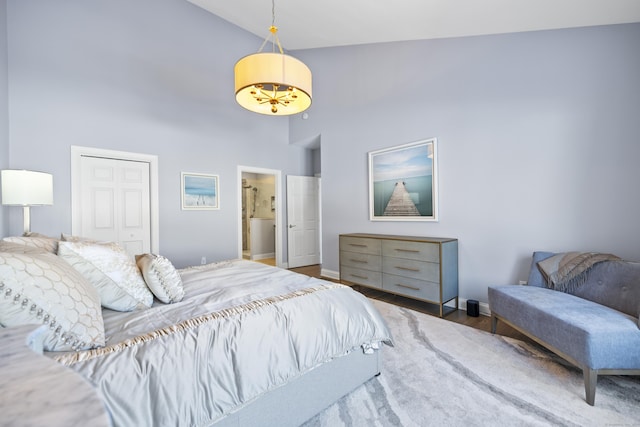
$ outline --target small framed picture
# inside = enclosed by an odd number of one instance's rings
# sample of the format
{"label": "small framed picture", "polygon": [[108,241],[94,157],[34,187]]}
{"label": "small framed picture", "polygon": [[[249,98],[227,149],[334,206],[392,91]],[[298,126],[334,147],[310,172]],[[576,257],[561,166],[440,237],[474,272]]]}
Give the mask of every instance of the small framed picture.
{"label": "small framed picture", "polygon": [[220,208],[219,189],[219,179],[218,175],[182,172],[181,177],[182,189],[181,194],[182,210],[216,210]]}
{"label": "small framed picture", "polygon": [[380,150],[369,152],[369,185],[370,221],[438,221],[437,173],[437,158],[436,139],[434,138]]}

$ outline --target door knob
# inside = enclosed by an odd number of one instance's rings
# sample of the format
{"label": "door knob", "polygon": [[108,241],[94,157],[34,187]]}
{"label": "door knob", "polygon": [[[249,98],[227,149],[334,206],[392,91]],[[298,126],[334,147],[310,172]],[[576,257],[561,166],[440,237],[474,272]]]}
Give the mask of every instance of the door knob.
{"label": "door knob", "polygon": [[290,223],[289,228],[292,228],[296,226],[296,225],[291,224]]}

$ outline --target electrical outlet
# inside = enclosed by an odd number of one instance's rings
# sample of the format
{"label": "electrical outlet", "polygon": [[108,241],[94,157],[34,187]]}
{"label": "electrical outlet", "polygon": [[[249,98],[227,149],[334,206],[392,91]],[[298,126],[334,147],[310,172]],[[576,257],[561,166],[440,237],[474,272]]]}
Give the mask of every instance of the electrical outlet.
{"label": "electrical outlet", "polygon": [[527,281],[523,280],[520,280],[519,283],[519,285],[527,285]]}
{"label": "electrical outlet", "polygon": [[205,265],[206,263],[206,258],[204,255],[201,259],[201,265]]}

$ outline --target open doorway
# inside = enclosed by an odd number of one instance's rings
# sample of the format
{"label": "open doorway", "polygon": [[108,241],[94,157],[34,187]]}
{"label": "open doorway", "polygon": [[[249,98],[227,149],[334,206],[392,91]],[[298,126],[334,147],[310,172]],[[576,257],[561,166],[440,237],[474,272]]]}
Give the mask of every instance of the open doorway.
{"label": "open doorway", "polygon": [[239,214],[239,238],[238,245],[240,249],[239,258],[266,263],[270,265],[281,266],[282,262],[281,256],[282,238],[278,230],[281,216],[280,205],[280,183],[281,175],[280,171],[267,169],[238,166]]}

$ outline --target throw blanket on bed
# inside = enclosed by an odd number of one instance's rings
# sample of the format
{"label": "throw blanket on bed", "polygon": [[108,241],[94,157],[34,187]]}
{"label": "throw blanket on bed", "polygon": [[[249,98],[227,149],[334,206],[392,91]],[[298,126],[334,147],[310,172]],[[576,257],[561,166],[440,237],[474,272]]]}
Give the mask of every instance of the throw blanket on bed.
{"label": "throw blanket on bed", "polygon": [[538,262],[538,267],[546,281],[547,287],[556,290],[569,293],[574,292],[579,286],[585,282],[588,270],[594,265],[600,262],[620,260],[616,255],[591,252],[567,252],[555,255],[542,261]]}

